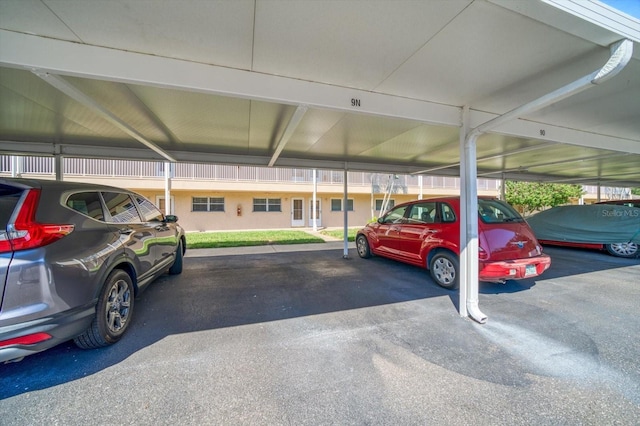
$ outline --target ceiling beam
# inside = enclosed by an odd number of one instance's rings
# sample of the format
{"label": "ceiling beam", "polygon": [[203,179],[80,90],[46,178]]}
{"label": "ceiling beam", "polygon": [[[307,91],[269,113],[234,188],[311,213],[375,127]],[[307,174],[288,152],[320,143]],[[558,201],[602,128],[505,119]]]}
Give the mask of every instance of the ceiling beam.
{"label": "ceiling beam", "polygon": [[618,173],[614,174],[602,175],[595,177],[577,177],[558,179],[554,180],[554,182],[566,182],[564,183],[576,182],[593,181],[595,178],[600,180],[605,179],[602,183],[607,182],[607,185],[611,185],[612,182],[623,182],[622,178],[626,178],[628,183],[630,176],[632,180],[637,180],[640,176],[640,172],[629,172],[625,173]]}
{"label": "ceiling beam", "polygon": [[32,72],[46,82],[59,90],[65,94],[93,111],[105,119],[130,136],[157,153],[167,160],[173,162],[177,162],[174,158],[145,137],[128,124],[87,95],[61,77],[53,74],[34,69]]}
{"label": "ceiling beam", "polygon": [[[587,147],[601,149],[605,146],[607,150],[636,154],[640,154],[640,140],[635,140],[627,139],[571,128],[544,123],[527,119],[517,119],[510,122],[502,124],[491,130],[491,133],[541,141],[561,143],[570,145]],[[476,125],[487,122],[498,115],[479,111],[470,110],[470,118],[472,123]],[[482,136],[481,136],[478,143],[482,143]]]}
{"label": "ceiling beam", "polygon": [[301,105],[297,107],[297,108],[291,118],[269,162],[268,166],[271,167],[273,166],[284,148],[289,141],[291,137],[300,123],[308,108],[306,105]]}
{"label": "ceiling beam", "polygon": [[[477,159],[477,163],[488,161],[494,159],[507,157],[513,155],[524,153],[541,149],[555,144],[550,142],[546,142],[538,145],[525,147],[503,153],[479,158]],[[457,167],[461,164],[459,162],[445,165],[422,170],[412,174],[427,174],[436,171],[453,167]]]}
{"label": "ceiling beam", "polygon": [[460,107],[367,91],[236,69],[94,46],[0,30],[0,65],[26,69],[37,69],[56,74],[152,86],[293,105],[306,105],[310,107],[414,120],[426,123],[454,126],[460,126]]}

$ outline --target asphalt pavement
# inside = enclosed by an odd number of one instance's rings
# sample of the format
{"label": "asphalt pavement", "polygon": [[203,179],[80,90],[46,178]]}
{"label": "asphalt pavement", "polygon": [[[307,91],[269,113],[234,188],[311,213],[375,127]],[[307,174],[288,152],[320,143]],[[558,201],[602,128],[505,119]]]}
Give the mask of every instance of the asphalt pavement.
{"label": "asphalt pavement", "polygon": [[437,287],[425,270],[380,258],[360,259],[351,246],[349,259],[343,259],[342,242],[296,246],[269,246],[238,249],[190,250],[181,276],[163,276],[135,301],[135,314],[127,335],[116,345],[99,350],[83,351],[68,343],[12,364],[0,365],[0,425],[126,425],[450,425],[638,425],[640,417],[640,317],[640,260],[615,258],[595,251],[547,248],[553,260],[552,268],[539,278],[503,284],[480,284],[480,307],[489,319],[483,326],[457,314],[458,293]]}

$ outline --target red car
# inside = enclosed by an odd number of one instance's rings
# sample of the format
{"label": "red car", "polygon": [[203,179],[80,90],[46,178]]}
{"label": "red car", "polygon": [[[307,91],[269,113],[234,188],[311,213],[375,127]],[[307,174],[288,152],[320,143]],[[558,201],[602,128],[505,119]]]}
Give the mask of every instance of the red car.
{"label": "red car", "polygon": [[[460,197],[449,197],[413,201],[396,206],[377,221],[369,224],[357,232],[356,245],[359,257],[368,258],[375,254],[429,269],[432,277],[441,287],[452,289],[459,285]],[[478,200],[479,230],[479,277],[480,281],[501,282],[511,279],[520,279],[538,276],[550,267],[550,257],[542,252],[542,248],[525,220],[509,205],[499,200],[482,198]]]}

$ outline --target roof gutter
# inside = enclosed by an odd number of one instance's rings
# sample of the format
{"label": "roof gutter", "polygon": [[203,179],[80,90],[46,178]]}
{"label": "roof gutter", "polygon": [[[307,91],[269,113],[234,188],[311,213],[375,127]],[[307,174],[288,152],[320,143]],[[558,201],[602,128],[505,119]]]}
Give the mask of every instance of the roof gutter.
{"label": "roof gutter", "polygon": [[[615,77],[630,61],[633,51],[633,42],[627,38],[610,45],[610,58],[601,68],[542,97],[516,108],[481,125],[469,131],[464,142],[464,154],[468,168],[466,182],[474,182],[477,177],[477,168],[475,157],[477,137],[507,122],[543,108]],[[465,191],[465,196],[462,201],[468,223],[460,225],[467,228],[460,233],[466,237],[464,243],[469,250],[465,260],[468,262],[466,274],[466,291],[461,291],[461,299],[464,293],[467,300],[460,300],[460,307],[464,306],[470,317],[481,324],[487,322],[487,316],[482,313],[478,305],[478,247],[477,240],[478,232],[477,209],[477,187],[474,183],[469,191]]]}
{"label": "roof gutter", "polygon": [[633,53],[633,42],[628,39],[624,39],[612,44],[610,47],[611,54],[609,60],[599,69],[542,97],[516,108],[477,127],[472,130],[467,137],[467,141],[472,137],[476,137],[504,123],[538,110],[606,81],[614,77],[627,65],[631,58]]}

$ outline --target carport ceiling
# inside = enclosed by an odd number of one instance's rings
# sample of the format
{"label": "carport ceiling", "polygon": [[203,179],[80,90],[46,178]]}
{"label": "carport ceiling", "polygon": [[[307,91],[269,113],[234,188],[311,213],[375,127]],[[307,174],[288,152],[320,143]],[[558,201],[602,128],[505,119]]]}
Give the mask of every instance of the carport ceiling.
{"label": "carport ceiling", "polygon": [[572,2],[568,0],[333,1],[225,0],[142,1],[0,0],[0,153],[9,153],[164,160],[163,154],[178,161],[205,162],[459,175],[459,130],[463,106],[468,106],[473,127],[597,70],[608,60],[610,44],[627,37],[634,41],[634,57],[616,78],[496,129],[478,140],[478,176],[631,186],[640,186],[640,21],[614,11],[596,1]]}

